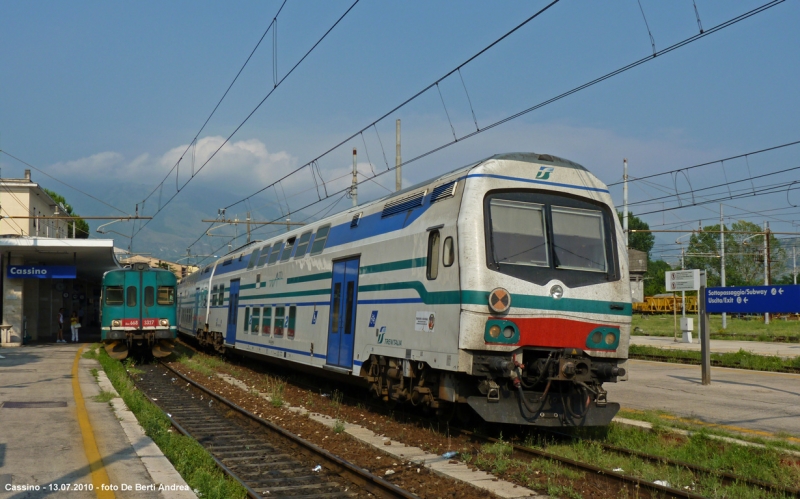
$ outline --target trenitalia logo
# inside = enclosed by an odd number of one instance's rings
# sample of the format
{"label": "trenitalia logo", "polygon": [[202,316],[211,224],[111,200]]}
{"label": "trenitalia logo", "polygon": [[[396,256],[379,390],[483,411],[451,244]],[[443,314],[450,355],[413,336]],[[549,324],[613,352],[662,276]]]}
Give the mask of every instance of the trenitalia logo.
{"label": "trenitalia logo", "polygon": [[549,179],[551,173],[554,171],[554,167],[551,167],[541,166],[540,169],[535,178],[539,180],[545,180]]}

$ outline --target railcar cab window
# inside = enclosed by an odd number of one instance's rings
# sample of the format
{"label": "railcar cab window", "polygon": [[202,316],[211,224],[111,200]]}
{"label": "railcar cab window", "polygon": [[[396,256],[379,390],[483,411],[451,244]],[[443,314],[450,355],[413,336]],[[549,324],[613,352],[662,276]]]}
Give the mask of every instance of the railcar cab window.
{"label": "railcar cab window", "polygon": [[123,305],[123,286],[108,286],[105,290],[105,299],[107,305]]}
{"label": "railcar cab window", "polygon": [[557,279],[572,287],[619,280],[619,265],[615,257],[616,244],[613,217],[611,211],[601,203],[575,197],[535,191],[495,191],[486,196],[484,204],[487,267],[492,270],[542,285],[553,279]]}
{"label": "railcar cab window", "polygon": [[432,230],[429,234],[427,262],[427,280],[434,280],[438,277],[439,261],[440,234],[438,230]]}
{"label": "railcar cab window", "polygon": [[136,306],[137,302],[137,288],[133,286],[128,286],[126,289],[126,306],[132,307]]}
{"label": "railcar cab window", "polygon": [[155,302],[155,297],[154,288],[151,286],[146,286],[144,294],[144,307],[152,307]]}
{"label": "railcar cab window", "polygon": [[160,305],[170,305],[174,304],[174,298],[175,288],[171,286],[158,286],[157,303]]}

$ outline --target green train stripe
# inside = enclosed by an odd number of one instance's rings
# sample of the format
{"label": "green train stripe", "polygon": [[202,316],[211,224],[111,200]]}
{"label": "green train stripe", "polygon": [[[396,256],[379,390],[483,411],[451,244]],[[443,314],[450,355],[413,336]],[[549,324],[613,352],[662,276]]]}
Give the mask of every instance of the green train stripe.
{"label": "green train stripe", "polygon": [[310,282],[320,280],[327,280],[332,278],[332,272],[321,272],[323,273],[312,274],[296,277],[291,277],[287,279],[287,284],[293,284],[297,283]]}
{"label": "green train stripe", "polygon": [[427,264],[427,257],[410,259],[360,267],[359,272],[360,275],[408,269],[421,267],[425,267]]}

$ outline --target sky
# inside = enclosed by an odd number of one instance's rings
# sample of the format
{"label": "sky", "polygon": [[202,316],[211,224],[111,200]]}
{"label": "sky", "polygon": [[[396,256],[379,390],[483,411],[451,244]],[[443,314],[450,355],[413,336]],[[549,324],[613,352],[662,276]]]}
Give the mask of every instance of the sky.
{"label": "sky", "polygon": [[[363,179],[394,164],[395,119],[401,119],[403,160],[408,160],[459,138],[457,143],[403,166],[403,183],[408,186],[500,152],[525,151],[554,154],[582,164],[609,185],[622,180],[622,158],[628,158],[630,178],[647,176],[799,141],[800,79],[800,3],[788,1],[654,59],[652,53],[698,34],[700,24],[706,31],[767,2],[718,0],[560,1],[398,111],[390,112],[550,3],[542,1],[359,1],[295,69],[291,70],[353,4],[353,0],[299,1],[274,1],[6,2],[0,20],[0,147],[0,177],[20,178],[31,164],[33,180],[65,197],[79,215],[92,216],[154,215],[152,222],[118,222],[95,231],[104,221],[91,221],[92,237],[114,237],[117,246],[174,260],[188,255],[220,255],[231,235],[239,238],[230,247],[243,244],[243,225],[214,226],[202,222],[227,207],[227,218],[306,220],[350,207],[350,200],[339,195],[306,208],[325,191],[308,168],[244,202],[235,203],[315,159],[329,193],[347,187],[355,147]],[[630,207],[655,229],[686,230],[717,223],[722,202],[727,224],[743,219],[784,232],[800,232],[800,183],[796,171],[747,179],[797,167],[800,144],[630,184]],[[639,66],[469,138],[463,136],[513,115],[649,55]],[[383,196],[395,188],[393,171],[359,186],[360,203]],[[658,234],[654,256],[675,261],[678,233]],[[251,58],[205,127],[201,129],[252,51]],[[330,149],[389,113],[385,119],[323,156]],[[611,185],[613,200],[622,209],[622,185]],[[755,194],[773,184],[773,194],[742,196],[747,187]],[[254,231],[254,237],[265,238],[281,228]],[[277,14],[276,25],[253,50]]]}

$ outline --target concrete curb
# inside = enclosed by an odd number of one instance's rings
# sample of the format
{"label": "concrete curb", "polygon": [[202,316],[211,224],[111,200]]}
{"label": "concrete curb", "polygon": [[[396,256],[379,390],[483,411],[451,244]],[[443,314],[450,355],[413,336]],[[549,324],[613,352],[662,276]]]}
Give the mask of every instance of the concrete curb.
{"label": "concrete curb", "polygon": [[161,496],[180,499],[198,499],[196,495],[155,443],[145,433],[135,416],[128,408],[115,389],[103,370],[98,368],[98,383],[102,391],[113,393],[115,397],[110,403],[130,443],[157,487],[161,484],[168,486],[176,485],[188,488],[188,490],[176,490],[162,491]]}

